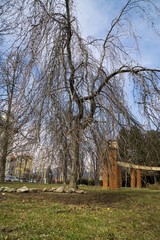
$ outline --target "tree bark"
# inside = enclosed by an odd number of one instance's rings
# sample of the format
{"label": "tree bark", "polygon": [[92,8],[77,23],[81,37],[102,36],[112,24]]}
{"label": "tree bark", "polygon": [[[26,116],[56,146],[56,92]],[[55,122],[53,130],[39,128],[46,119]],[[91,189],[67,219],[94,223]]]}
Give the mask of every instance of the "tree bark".
{"label": "tree bark", "polygon": [[5,165],[6,159],[5,155],[2,155],[1,159],[0,160],[0,183],[3,183],[4,182],[5,174]]}
{"label": "tree bark", "polygon": [[0,182],[3,183],[5,178],[5,172],[6,160],[8,152],[8,148],[9,142],[8,135],[7,137],[5,133],[4,145],[3,146],[2,155],[0,159]]}
{"label": "tree bark", "polygon": [[80,135],[78,127],[78,124],[75,124],[75,130],[73,132],[71,138],[72,136],[72,147],[71,164],[71,168],[70,179],[69,186],[72,188],[76,189],[77,187],[77,183],[79,168],[79,147],[80,139]]}
{"label": "tree bark", "polygon": [[68,147],[64,146],[64,151],[63,149],[64,153],[62,152],[61,151],[62,163],[62,173],[63,183],[66,184],[67,182],[67,153],[66,152],[67,148]]}

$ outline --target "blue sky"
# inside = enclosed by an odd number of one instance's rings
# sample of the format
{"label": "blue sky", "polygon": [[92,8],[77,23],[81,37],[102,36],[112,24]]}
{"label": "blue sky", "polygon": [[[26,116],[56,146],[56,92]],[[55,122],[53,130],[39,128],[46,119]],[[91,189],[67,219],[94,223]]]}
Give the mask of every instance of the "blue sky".
{"label": "blue sky", "polygon": [[[90,35],[99,38],[105,37],[105,35],[111,24],[111,21],[115,18],[122,8],[127,2],[127,0],[76,0],[76,3],[78,18],[82,35],[85,38]],[[135,23],[135,27],[138,32],[138,39],[139,43],[140,55],[139,56],[135,54],[137,60],[141,65],[145,67],[156,68],[160,68],[160,36],[157,36],[153,31],[152,27],[145,23],[144,18],[139,18],[132,12]],[[132,96],[133,90],[133,85],[130,85],[129,81],[126,81],[125,90],[126,88],[126,96],[129,101],[130,110],[133,112],[136,117],[140,120],[142,124],[145,124],[145,119],[140,114],[137,107],[134,103],[133,94]],[[155,19],[155,26],[160,28],[160,15],[153,15]],[[154,3],[156,3],[160,6],[160,0],[153,0]]]}
{"label": "blue sky", "polygon": [[[90,36],[94,36],[100,38],[105,36],[105,32],[109,27],[111,23],[111,20],[115,18],[121,9],[128,0],[76,0],[76,4],[78,17],[82,34],[85,37]],[[139,45],[141,52],[141,56],[138,60],[144,65],[148,67],[160,67],[160,37],[156,36],[153,32],[151,28],[145,24],[143,20],[139,18],[140,19],[135,19],[136,25],[138,32],[139,37],[140,35],[139,41]],[[159,24],[160,16],[154,17],[157,18],[157,25]],[[160,5],[160,0],[155,0],[152,2],[156,3],[156,2]]]}

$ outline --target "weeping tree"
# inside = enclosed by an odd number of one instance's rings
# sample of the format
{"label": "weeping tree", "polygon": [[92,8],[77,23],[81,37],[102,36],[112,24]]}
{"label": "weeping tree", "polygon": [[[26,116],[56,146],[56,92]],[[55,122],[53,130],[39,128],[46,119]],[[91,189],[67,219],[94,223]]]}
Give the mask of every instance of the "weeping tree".
{"label": "weeping tree", "polygon": [[[160,70],[155,68],[149,68],[141,64],[135,58],[138,41],[135,28],[136,24],[135,20],[140,16],[147,21],[149,25],[153,26],[155,33],[159,33],[154,24],[156,21],[155,16],[159,16],[160,12],[160,4],[150,0],[144,0],[140,1],[132,0],[127,0],[117,17],[112,20],[111,24],[106,31],[104,39],[97,39],[93,37],[85,39],[81,36],[77,19],[75,2],[72,0],[47,0],[43,1],[39,0],[24,0],[20,2],[12,0],[15,4],[15,9],[21,17],[17,21],[16,37],[18,34],[18,39],[14,42],[13,47],[17,46],[25,52],[27,56],[27,63],[30,73],[36,73],[36,80],[35,101],[37,104],[35,108],[37,112],[37,134],[51,122],[48,119],[56,118],[57,111],[63,118],[64,132],[66,139],[69,143],[67,147],[71,157],[70,186],[76,188],[79,168],[79,158],[81,138],[86,129],[96,121],[108,114],[113,121],[107,123],[113,129],[117,129],[122,125],[133,124],[140,125],[130,108],[126,92],[129,81],[130,83],[130,93],[134,88],[134,93],[135,99],[134,104],[138,106],[141,112],[151,124],[158,124],[159,111],[155,104],[158,100],[159,96],[159,77]],[[61,131],[62,121],[55,121]],[[134,54],[132,54],[134,48]]]}
{"label": "weeping tree", "polygon": [[[113,120],[113,128],[125,122],[125,124],[134,123],[138,125],[138,123],[127,105],[125,94],[125,85],[128,80],[133,82],[133,86],[135,86],[136,96],[144,109],[144,113],[153,121],[153,117],[157,115],[157,111],[152,110],[152,117],[151,114],[153,95],[148,93],[153,90],[154,96],[159,94],[159,88],[158,84],[159,78],[159,70],[147,68],[135,63],[128,51],[124,46],[120,36],[122,32],[128,38],[128,29],[132,30],[132,23],[129,12],[143,7],[147,15],[147,2],[142,1],[143,6],[138,5],[137,1],[128,1],[121,11],[118,17],[113,20],[105,38],[102,44],[97,39],[92,39],[87,41],[82,38],[80,34],[74,13],[74,7],[73,2],[65,1],[62,6],[60,2],[61,13],[57,14],[57,12],[52,14],[56,19],[52,19],[57,27],[57,20],[60,25],[57,30],[57,40],[55,37],[55,43],[54,47],[56,51],[53,52],[55,57],[51,62],[51,74],[47,79],[50,94],[52,95],[55,83],[57,88],[61,93],[61,99],[60,104],[66,103],[66,122],[68,130],[66,133],[71,141],[70,147],[71,157],[71,167],[70,186],[75,188],[79,167],[79,156],[81,137],[86,128],[93,123],[94,120],[99,120],[99,115],[109,114]],[[39,1],[40,5],[48,15],[51,15],[48,9]],[[148,7],[154,8],[153,10],[158,12],[158,8],[150,1]],[[97,57],[93,52],[97,47],[100,50]],[[123,30],[123,24],[125,24],[125,28]],[[57,56],[57,50],[59,55]]]}

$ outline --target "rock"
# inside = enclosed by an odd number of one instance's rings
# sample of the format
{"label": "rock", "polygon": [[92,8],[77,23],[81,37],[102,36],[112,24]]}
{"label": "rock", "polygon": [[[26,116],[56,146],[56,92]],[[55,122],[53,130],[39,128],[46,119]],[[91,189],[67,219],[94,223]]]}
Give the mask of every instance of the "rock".
{"label": "rock", "polygon": [[52,188],[47,191],[49,192],[53,192],[57,189],[53,187]]}
{"label": "rock", "polygon": [[43,192],[47,192],[48,191],[46,187],[43,189]]}
{"label": "rock", "polygon": [[1,187],[0,190],[0,192],[3,192],[5,188],[6,187]]}
{"label": "rock", "polygon": [[22,186],[24,187],[17,189],[17,193],[24,193],[29,192],[29,190],[26,186]]}
{"label": "rock", "polygon": [[29,192],[33,193],[37,193],[38,191],[38,189],[36,188],[31,188],[30,187]]}
{"label": "rock", "polygon": [[80,194],[84,194],[86,192],[83,190],[76,190],[76,193]]}
{"label": "rock", "polygon": [[67,188],[66,186],[65,192],[68,193],[74,193],[75,191],[75,189],[68,186]]}
{"label": "rock", "polygon": [[9,192],[7,193],[16,192],[16,189],[7,187],[5,187],[3,191],[4,192]]}
{"label": "rock", "polygon": [[58,190],[57,188],[55,192],[62,193],[66,192],[65,191],[65,186],[62,186],[58,188]]}

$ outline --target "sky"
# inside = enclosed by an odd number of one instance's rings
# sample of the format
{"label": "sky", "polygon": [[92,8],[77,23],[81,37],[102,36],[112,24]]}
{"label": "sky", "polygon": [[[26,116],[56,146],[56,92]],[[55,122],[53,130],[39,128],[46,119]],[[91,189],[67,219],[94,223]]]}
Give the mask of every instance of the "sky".
{"label": "sky", "polygon": [[[127,1],[128,0],[76,0],[76,5],[79,23],[80,23],[80,27],[83,37],[94,36],[100,38],[105,36],[105,34],[111,23],[111,20],[113,20]],[[149,67],[160,67],[160,38],[153,33],[152,29],[145,25],[142,19],[135,19],[137,24],[138,34],[142,38],[139,38],[139,46],[141,51],[141,55],[140,60],[142,65]],[[158,3],[160,7],[160,0],[154,0],[154,3]],[[157,25],[159,21],[160,22],[157,15]]]}
{"label": "sky", "polygon": [[[104,38],[108,29],[110,28],[111,22],[117,15],[123,7],[127,2],[127,0],[76,0],[77,14],[80,25],[80,29],[83,37],[85,38],[90,35],[99,38]],[[152,27],[149,27],[142,18],[134,18],[135,22],[138,33],[139,46],[140,52],[140,56],[136,55],[137,60],[142,66],[150,68],[160,68],[160,36],[157,36],[153,31]],[[128,80],[125,85],[126,90],[126,97],[129,104],[130,109],[141,123],[145,125],[145,118],[142,117],[137,106],[134,103],[135,101],[132,94],[133,90],[133,85],[130,85],[130,83]],[[160,15],[154,16],[156,25],[160,30]],[[160,8],[160,0],[153,0],[154,3],[158,3]]]}

